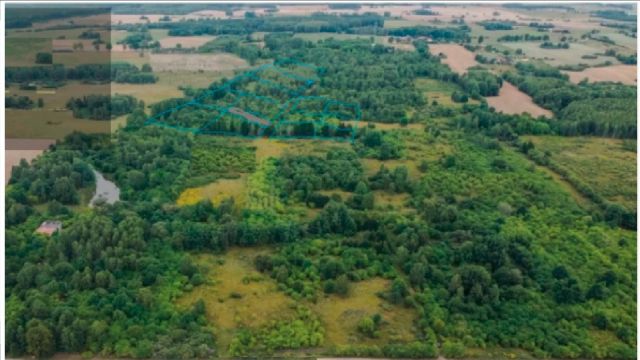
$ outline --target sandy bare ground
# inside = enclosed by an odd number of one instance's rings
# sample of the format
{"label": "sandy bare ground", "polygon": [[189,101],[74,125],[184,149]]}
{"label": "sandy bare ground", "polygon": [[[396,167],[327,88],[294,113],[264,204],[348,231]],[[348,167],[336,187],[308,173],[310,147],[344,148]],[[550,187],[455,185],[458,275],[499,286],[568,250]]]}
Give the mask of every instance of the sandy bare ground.
{"label": "sandy bare ground", "polygon": [[234,55],[228,54],[152,54],[150,56],[150,62],[154,71],[172,71],[185,70],[196,71],[200,70],[205,71],[225,71],[249,67],[248,63],[244,60]]}
{"label": "sandy bare ground", "polygon": [[55,143],[55,140],[51,139],[5,139],[5,184],[9,182],[12,168],[20,163],[21,158],[30,162],[39,155],[51,145]]}
{"label": "sandy bare ground", "polygon": [[229,109],[229,113],[230,113],[244,117],[247,120],[254,123],[265,126],[270,126],[271,122],[249,113],[241,109],[233,107]]}
{"label": "sandy bare ground", "polygon": [[475,59],[475,54],[463,47],[463,46],[455,44],[429,44],[429,50],[431,54],[437,55],[441,53],[447,57],[442,61],[446,64],[454,71],[460,74],[465,73],[470,68],[478,64]]}
{"label": "sandy bare ground", "polygon": [[182,48],[195,48],[199,47],[208,42],[216,38],[213,36],[192,36],[176,37],[171,36],[159,40],[160,44],[162,48],[176,48],[179,43]]}
{"label": "sandy bare ground", "polygon": [[537,105],[533,101],[528,95],[522,92],[516,87],[508,82],[504,81],[498,96],[490,97],[486,97],[487,103],[492,107],[499,111],[509,114],[517,114],[528,113],[534,117],[543,116],[551,117],[553,116],[552,112]]}
{"label": "sandy bare ground", "polygon": [[591,82],[604,82],[608,81],[613,82],[620,82],[624,84],[633,85],[637,84],[637,67],[634,65],[612,65],[612,66],[588,68],[579,72],[575,72],[565,71],[566,74],[569,75],[570,81],[574,83],[578,83],[586,78]]}

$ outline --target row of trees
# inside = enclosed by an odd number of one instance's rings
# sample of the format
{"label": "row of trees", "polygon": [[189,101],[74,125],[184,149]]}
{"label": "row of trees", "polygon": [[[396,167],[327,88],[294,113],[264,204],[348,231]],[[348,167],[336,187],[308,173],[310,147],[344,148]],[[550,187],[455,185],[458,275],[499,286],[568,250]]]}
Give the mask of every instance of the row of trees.
{"label": "row of trees", "polygon": [[144,102],[139,102],[133,97],[129,95],[97,95],[88,95],[81,98],[70,98],[65,106],[69,109],[72,110],[74,117],[83,119],[104,120],[110,120],[119,116],[130,113],[137,107],[144,109]]}
{"label": "row of trees", "polygon": [[[13,95],[15,96],[5,96],[5,108],[25,109],[29,109],[33,108],[34,104],[30,97],[26,96],[19,96]],[[39,99],[38,105],[42,108],[43,104],[42,99]]]}
{"label": "row of trees", "polygon": [[63,82],[67,80],[72,80],[94,82],[106,82],[113,81],[123,83],[154,83],[158,79],[153,74],[149,66],[143,66],[142,70],[132,64],[126,63],[115,63],[113,64],[85,64],[74,67],[66,67],[62,65],[55,65],[48,67],[36,66],[38,67],[7,67],[5,73],[5,82],[10,83],[49,82]]}
{"label": "row of trees", "polygon": [[523,35],[505,35],[498,38],[497,41],[502,42],[510,42],[531,41],[548,41],[549,39],[549,35],[545,34],[541,35],[529,34],[525,34]]}

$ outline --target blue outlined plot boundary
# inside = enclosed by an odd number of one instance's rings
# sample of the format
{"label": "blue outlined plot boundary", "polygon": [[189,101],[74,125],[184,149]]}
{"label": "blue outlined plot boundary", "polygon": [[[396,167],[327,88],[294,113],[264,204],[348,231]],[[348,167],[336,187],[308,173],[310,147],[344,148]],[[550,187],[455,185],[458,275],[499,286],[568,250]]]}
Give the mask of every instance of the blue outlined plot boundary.
{"label": "blue outlined plot boundary", "polygon": [[[272,64],[264,64],[236,76],[213,88],[207,89],[191,100],[153,115],[145,121],[145,125],[153,125],[201,135],[222,135],[249,138],[267,137],[277,139],[316,139],[354,142],[361,116],[360,105],[313,94],[313,85],[320,81],[318,74],[322,68],[290,59],[278,59]],[[176,124],[171,124],[166,121],[173,112],[179,111],[188,107],[195,107],[217,112],[208,120],[201,121],[198,127],[181,124],[175,116]],[[312,70],[314,76],[306,76],[295,73],[291,66]],[[313,106],[309,105],[305,106],[305,101],[316,102]],[[276,81],[281,76],[287,80]],[[221,130],[225,126],[232,131]],[[238,120],[236,126],[231,123]],[[228,95],[233,97],[231,102]],[[206,115],[199,118],[206,119]]]}

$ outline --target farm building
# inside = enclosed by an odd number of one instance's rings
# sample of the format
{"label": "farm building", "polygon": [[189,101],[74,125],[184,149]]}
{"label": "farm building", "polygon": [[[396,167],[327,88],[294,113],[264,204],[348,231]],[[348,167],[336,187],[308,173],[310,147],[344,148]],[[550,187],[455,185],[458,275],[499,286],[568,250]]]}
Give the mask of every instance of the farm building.
{"label": "farm building", "polygon": [[46,220],[48,221],[44,221],[36,230],[36,233],[39,233],[45,235],[50,236],[57,231],[61,231],[62,229],[62,224],[60,221]]}

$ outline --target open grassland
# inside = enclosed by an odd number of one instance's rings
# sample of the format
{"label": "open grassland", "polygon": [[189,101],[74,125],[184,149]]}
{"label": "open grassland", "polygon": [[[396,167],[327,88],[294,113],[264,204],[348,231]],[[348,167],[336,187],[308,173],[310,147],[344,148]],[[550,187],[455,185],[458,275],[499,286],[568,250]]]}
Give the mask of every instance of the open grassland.
{"label": "open grassland", "polygon": [[570,43],[570,49],[548,49],[540,48],[540,42],[509,42],[502,45],[512,51],[520,48],[529,59],[535,59],[542,60],[553,66],[585,64],[590,65],[597,65],[609,61],[615,64],[619,63],[615,58],[611,57],[599,56],[595,59],[584,59],[583,56],[588,55],[594,55],[606,51],[607,47],[600,43],[593,42],[593,43],[584,42],[576,43]]}
{"label": "open grassland", "polygon": [[138,99],[144,101],[147,106],[170,98],[179,98],[183,96],[183,92],[179,88],[181,87],[205,88],[215,81],[223,77],[231,76],[233,72],[219,72],[207,71],[203,72],[183,71],[176,71],[174,72],[160,72],[155,74],[158,78],[158,82],[151,84],[139,84],[111,83],[111,94],[119,94],[132,95]]}
{"label": "open grassland", "polygon": [[154,71],[177,71],[181,70],[200,71],[226,71],[245,68],[249,66],[246,61],[234,55],[228,54],[150,54],[150,63]]}
{"label": "open grassland", "polygon": [[541,107],[534,103],[530,96],[522,92],[517,87],[504,80],[498,96],[486,97],[487,103],[492,107],[499,111],[509,114],[515,114],[528,113],[535,117],[541,116],[552,117],[553,113],[550,111]]}
{"label": "open grassland", "polygon": [[34,138],[39,139],[48,138],[61,139],[67,135],[75,131],[90,133],[112,133],[111,121],[105,121],[82,119],[78,119],[74,118],[71,111],[61,111],[57,112],[53,111],[39,109],[29,110],[14,110],[6,109],[5,114],[6,122],[5,129],[7,136],[19,138]]}
{"label": "open grassland", "polygon": [[53,19],[45,21],[37,21],[33,23],[32,28],[35,29],[47,29],[59,26],[67,26],[72,25],[76,26],[93,27],[93,26],[102,27],[111,25],[112,17],[108,7],[104,7],[105,13],[86,16],[78,16]]}
{"label": "open grassland", "polygon": [[8,90],[5,90],[5,96],[11,96],[15,95],[20,96],[27,96],[35,102],[38,98],[42,98],[44,102],[44,110],[53,110],[57,108],[64,108],[67,102],[70,97],[78,97],[85,96],[89,94],[97,94],[110,95],[110,88],[109,84],[85,84],[78,82],[69,82],[65,85],[55,89],[43,89],[34,91],[28,90],[22,90],[16,85],[11,85]]}
{"label": "open grassland", "polygon": [[205,304],[207,318],[214,327],[220,351],[225,355],[232,338],[241,327],[258,328],[267,324],[273,320],[279,320],[293,313],[294,301],[282,292],[277,290],[277,286],[272,279],[256,271],[253,264],[255,257],[261,254],[268,254],[270,250],[263,248],[234,248],[219,256],[210,254],[202,254],[194,256],[197,265],[207,270],[206,283],[197,287],[176,301],[179,307],[188,308],[201,299]]}
{"label": "open grassland", "polygon": [[279,157],[289,155],[314,155],[324,157],[327,152],[335,148],[341,148],[343,149],[351,147],[348,142],[344,142],[321,140],[289,139],[283,140],[264,138],[251,140],[251,145],[256,147],[256,158],[258,162],[270,157]]}
{"label": "open grassland", "polygon": [[607,138],[583,137],[534,136],[525,137],[532,141],[539,150],[549,152],[552,160],[573,173],[607,200],[618,203],[630,209],[636,209],[636,163],[637,155],[635,151],[629,150],[629,147],[636,144],[625,143],[624,140]]}
{"label": "open grassland", "polygon": [[[179,307],[188,308],[201,299],[205,304],[207,318],[214,327],[220,350],[225,354],[232,339],[241,328],[257,329],[277,320],[286,319],[295,313],[295,301],[277,289],[277,284],[270,278],[256,271],[253,264],[255,256],[269,254],[271,250],[266,248],[234,248],[222,255],[202,254],[193,256],[197,265],[207,271],[206,282],[183,295],[176,302]],[[325,348],[357,343],[371,345],[382,342],[406,342],[414,339],[413,323],[416,315],[412,309],[391,305],[377,295],[388,290],[390,281],[384,279],[374,278],[352,284],[349,296],[343,297],[333,295],[321,297],[316,303],[307,305],[317,315],[325,330]],[[356,330],[358,324],[364,317],[370,317],[376,313],[382,316],[379,339],[372,339],[364,336]]]}
{"label": "open grassland", "polygon": [[52,43],[51,39],[43,38],[30,38],[26,39],[22,38],[5,38],[5,66],[31,66],[35,65],[36,55],[39,52],[51,52],[52,47]]}
{"label": "open grassland", "polygon": [[[463,91],[456,83],[444,82],[439,80],[426,78],[417,78],[415,81],[416,88],[424,94],[426,99],[430,103],[436,101],[439,105],[455,107],[461,107],[462,103],[454,103],[451,97],[455,91]],[[469,103],[477,103],[477,101],[469,98]]]}
{"label": "open grassland", "polygon": [[191,205],[203,200],[210,200],[213,204],[217,206],[224,200],[229,198],[233,198],[235,204],[242,206],[245,202],[245,193],[247,189],[246,175],[241,175],[240,177],[233,179],[219,179],[212,183],[202,186],[193,188],[189,188],[183,191],[177,201],[178,206]]}
{"label": "open grassland", "polygon": [[72,82],[58,89],[31,91],[21,90],[15,85],[10,87],[5,95],[9,96],[16,95],[29,97],[35,102],[42,97],[45,107],[28,110],[5,109],[5,126],[6,136],[14,138],[59,139],[74,131],[83,131],[89,133],[108,133],[112,130],[110,121],[102,121],[74,118],[72,112],[64,110],[70,97],[79,97],[91,94],[99,94],[110,95],[109,85],[95,85]]}
{"label": "open grassland", "polygon": [[637,69],[636,65],[614,65],[610,66],[588,68],[582,71],[576,72],[565,71],[565,72],[573,83],[578,83],[586,78],[590,82],[620,82],[624,84],[633,85],[637,84]]}
{"label": "open grassland", "polygon": [[162,48],[175,48],[179,45],[183,48],[197,48],[210,41],[215,39],[217,37],[211,36],[186,36],[182,37],[176,36],[170,36],[160,39],[159,41]]}
{"label": "open grassland", "polygon": [[[373,278],[367,280],[354,283],[347,298],[333,295],[321,298],[316,304],[312,305],[312,310],[318,314],[325,329],[325,343],[327,347],[358,344],[372,345],[393,342],[407,342],[414,339],[412,326],[416,315],[412,309],[391,305],[376,294],[388,291],[390,281],[379,278]],[[363,318],[372,316],[379,313],[383,320],[380,329],[380,336],[376,340],[364,336],[357,331],[357,325]]]}
{"label": "open grassland", "polygon": [[54,64],[62,64],[71,67],[86,64],[110,64],[112,60],[111,52],[99,51],[77,51],[73,52],[53,52],[53,60]]}
{"label": "open grassland", "polygon": [[119,62],[125,62],[133,64],[139,67],[145,64],[150,64],[150,56],[148,52],[131,51],[127,50],[128,51],[112,51],[111,54],[111,59],[110,57],[112,63]]}
{"label": "open grassland", "polygon": [[443,62],[449,66],[454,71],[460,74],[464,73],[471,67],[477,65],[474,54],[460,45],[454,44],[429,44],[429,52],[434,55],[444,54]]}

